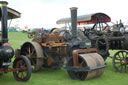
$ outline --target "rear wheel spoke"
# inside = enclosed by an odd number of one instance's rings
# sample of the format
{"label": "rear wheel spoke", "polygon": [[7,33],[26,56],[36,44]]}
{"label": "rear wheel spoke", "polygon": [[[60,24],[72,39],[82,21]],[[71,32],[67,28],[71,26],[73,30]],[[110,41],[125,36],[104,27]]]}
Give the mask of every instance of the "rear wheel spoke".
{"label": "rear wheel spoke", "polygon": [[125,57],[123,51],[122,54],[123,59]]}
{"label": "rear wheel spoke", "polygon": [[115,62],[115,64],[120,64],[120,62]]}
{"label": "rear wheel spoke", "polygon": [[121,57],[118,53],[118,56],[121,60]]}
{"label": "rear wheel spoke", "polygon": [[84,61],[83,61],[78,65],[81,66],[84,64]]}
{"label": "rear wheel spoke", "polygon": [[126,53],[125,58],[127,58],[128,57],[128,53]]}

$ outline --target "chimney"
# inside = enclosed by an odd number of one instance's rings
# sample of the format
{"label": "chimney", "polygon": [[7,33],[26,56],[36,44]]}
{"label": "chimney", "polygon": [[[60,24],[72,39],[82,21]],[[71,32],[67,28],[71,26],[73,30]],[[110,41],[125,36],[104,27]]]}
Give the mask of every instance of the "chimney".
{"label": "chimney", "polygon": [[70,7],[71,13],[71,22],[72,30],[71,28],[72,36],[72,40],[76,40],[77,38],[77,8],[76,7],[72,7],[71,9]]}
{"label": "chimney", "polygon": [[4,1],[0,1],[1,15],[1,23],[2,37],[2,43],[7,43],[8,41],[8,32],[7,25],[8,15],[7,11],[8,7],[7,9],[8,2]]}

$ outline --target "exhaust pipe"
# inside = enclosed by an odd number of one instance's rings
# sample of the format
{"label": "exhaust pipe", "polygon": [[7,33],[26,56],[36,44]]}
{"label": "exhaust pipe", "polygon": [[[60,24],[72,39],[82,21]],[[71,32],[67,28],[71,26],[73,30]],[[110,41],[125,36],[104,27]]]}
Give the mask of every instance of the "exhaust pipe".
{"label": "exhaust pipe", "polygon": [[77,8],[76,7],[72,7],[71,9],[70,7],[71,13],[71,22],[72,30],[71,28],[72,35],[72,39],[73,41],[77,39]]}
{"label": "exhaust pipe", "polygon": [[1,23],[2,37],[2,44],[5,43],[9,42],[8,41],[8,32],[7,23],[8,15],[7,11],[8,7],[7,9],[8,2],[4,1],[0,1],[1,15]]}

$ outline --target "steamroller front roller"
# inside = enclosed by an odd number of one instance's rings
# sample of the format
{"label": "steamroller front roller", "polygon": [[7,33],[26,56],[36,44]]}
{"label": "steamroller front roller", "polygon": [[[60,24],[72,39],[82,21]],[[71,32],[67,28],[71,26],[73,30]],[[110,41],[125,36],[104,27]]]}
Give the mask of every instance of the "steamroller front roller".
{"label": "steamroller front roller", "polygon": [[84,54],[78,54],[78,58],[77,59],[78,63],[77,64],[79,65],[74,65],[74,60],[73,58],[75,57],[70,58],[67,64],[66,68],[69,75],[71,79],[76,80],[87,80],[92,78],[101,76],[104,72],[104,67],[107,65],[104,65],[104,61],[103,59],[99,54],[95,53],[88,53]]}
{"label": "steamroller front roller", "polygon": [[39,71],[43,64],[43,56],[44,58],[43,54],[43,50],[39,43],[35,42],[26,42],[21,46],[20,55],[24,55],[28,57],[31,62],[32,67],[32,71],[35,72]]}

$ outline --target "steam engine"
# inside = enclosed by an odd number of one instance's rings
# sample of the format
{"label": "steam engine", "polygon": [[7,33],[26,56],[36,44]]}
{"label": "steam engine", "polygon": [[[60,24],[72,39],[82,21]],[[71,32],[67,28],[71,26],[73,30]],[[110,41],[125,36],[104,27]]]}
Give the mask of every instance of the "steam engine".
{"label": "steam engine", "polygon": [[[2,6],[0,10],[1,10],[1,14],[0,12],[1,16],[1,24],[2,32],[0,46],[0,68],[5,65],[8,65],[10,63],[12,56],[13,58],[14,52],[13,48],[9,46],[8,39],[7,31],[8,33],[7,25],[7,21],[8,17],[7,8],[6,6]],[[5,4],[4,0],[3,3]],[[7,2],[6,4],[8,4]],[[2,1],[1,2],[2,4]]]}

